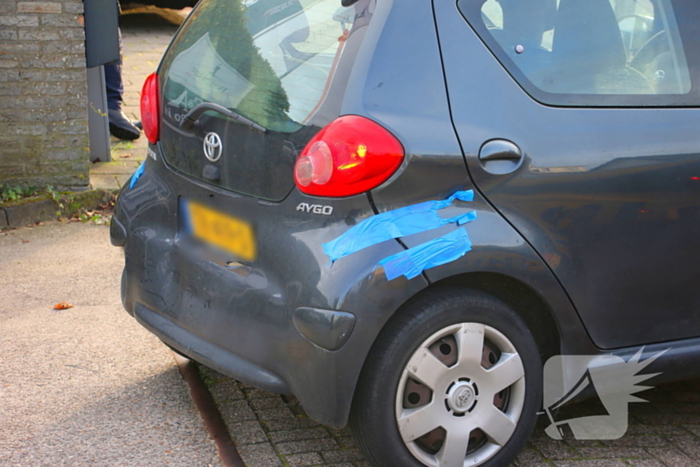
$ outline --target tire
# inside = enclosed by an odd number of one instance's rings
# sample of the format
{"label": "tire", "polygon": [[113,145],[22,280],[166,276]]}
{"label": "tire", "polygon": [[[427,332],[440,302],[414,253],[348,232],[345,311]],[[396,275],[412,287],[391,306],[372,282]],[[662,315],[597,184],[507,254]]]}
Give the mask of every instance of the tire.
{"label": "tire", "polygon": [[479,292],[456,288],[438,288],[427,292],[410,301],[384,328],[371,350],[357,386],[350,421],[355,441],[372,465],[379,467],[395,466],[400,467],[497,467],[510,465],[526,443],[533,430],[541,400],[542,382],[542,363],[535,340],[520,316],[497,298]]}

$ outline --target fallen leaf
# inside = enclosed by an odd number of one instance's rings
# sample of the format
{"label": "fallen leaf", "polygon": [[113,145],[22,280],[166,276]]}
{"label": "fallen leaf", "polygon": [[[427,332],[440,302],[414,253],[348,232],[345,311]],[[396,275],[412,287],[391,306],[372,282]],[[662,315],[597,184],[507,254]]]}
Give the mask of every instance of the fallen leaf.
{"label": "fallen leaf", "polygon": [[24,239],[20,240],[23,242],[21,243],[28,243],[31,241]]}
{"label": "fallen leaf", "polygon": [[132,154],[130,153],[125,153],[127,154],[122,154],[118,156],[121,158],[127,158],[132,156]]}
{"label": "fallen leaf", "polygon": [[58,304],[54,305],[53,309],[57,310],[61,310],[68,309],[73,307],[73,305],[65,301]]}

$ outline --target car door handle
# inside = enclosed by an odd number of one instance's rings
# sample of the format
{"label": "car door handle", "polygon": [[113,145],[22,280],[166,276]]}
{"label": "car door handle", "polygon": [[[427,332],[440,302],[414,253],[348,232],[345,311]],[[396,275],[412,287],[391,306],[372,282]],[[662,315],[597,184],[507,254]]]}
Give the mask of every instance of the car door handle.
{"label": "car door handle", "polygon": [[479,152],[479,161],[484,170],[493,174],[500,175],[510,173],[514,171],[521,165],[523,158],[522,152],[516,144],[510,141],[501,139],[497,139],[486,142],[481,148]]}

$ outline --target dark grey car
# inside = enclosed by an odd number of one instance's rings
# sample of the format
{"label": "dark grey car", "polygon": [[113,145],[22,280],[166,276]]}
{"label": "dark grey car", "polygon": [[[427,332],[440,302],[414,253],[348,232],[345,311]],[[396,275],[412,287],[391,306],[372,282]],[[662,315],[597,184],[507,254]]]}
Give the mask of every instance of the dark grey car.
{"label": "dark grey car", "polygon": [[359,446],[375,466],[507,466],[527,441],[542,405],[542,364],[554,355],[618,355],[625,360],[642,350],[642,360],[670,348],[649,367],[654,383],[700,376],[700,109],[700,5],[689,0],[202,0],[174,39],[157,72],[145,82],[141,106],[150,155],[121,192],[111,226],[112,244],[124,247],[126,262],[122,283],[123,305],[139,322],[180,353],[263,390],[296,395],[310,417],[335,428],[351,423]]}

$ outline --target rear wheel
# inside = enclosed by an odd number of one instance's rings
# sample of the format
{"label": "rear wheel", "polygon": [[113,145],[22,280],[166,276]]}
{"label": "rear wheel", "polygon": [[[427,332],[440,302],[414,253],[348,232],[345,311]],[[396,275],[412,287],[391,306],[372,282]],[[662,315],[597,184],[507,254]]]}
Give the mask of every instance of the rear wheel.
{"label": "rear wheel", "polygon": [[384,328],[372,350],[358,386],[351,417],[351,425],[358,444],[375,466],[427,466],[431,467],[508,466],[525,444],[532,430],[541,398],[541,362],[535,341],[522,319],[511,309],[495,298],[477,292],[451,288],[432,290],[413,301]]}

